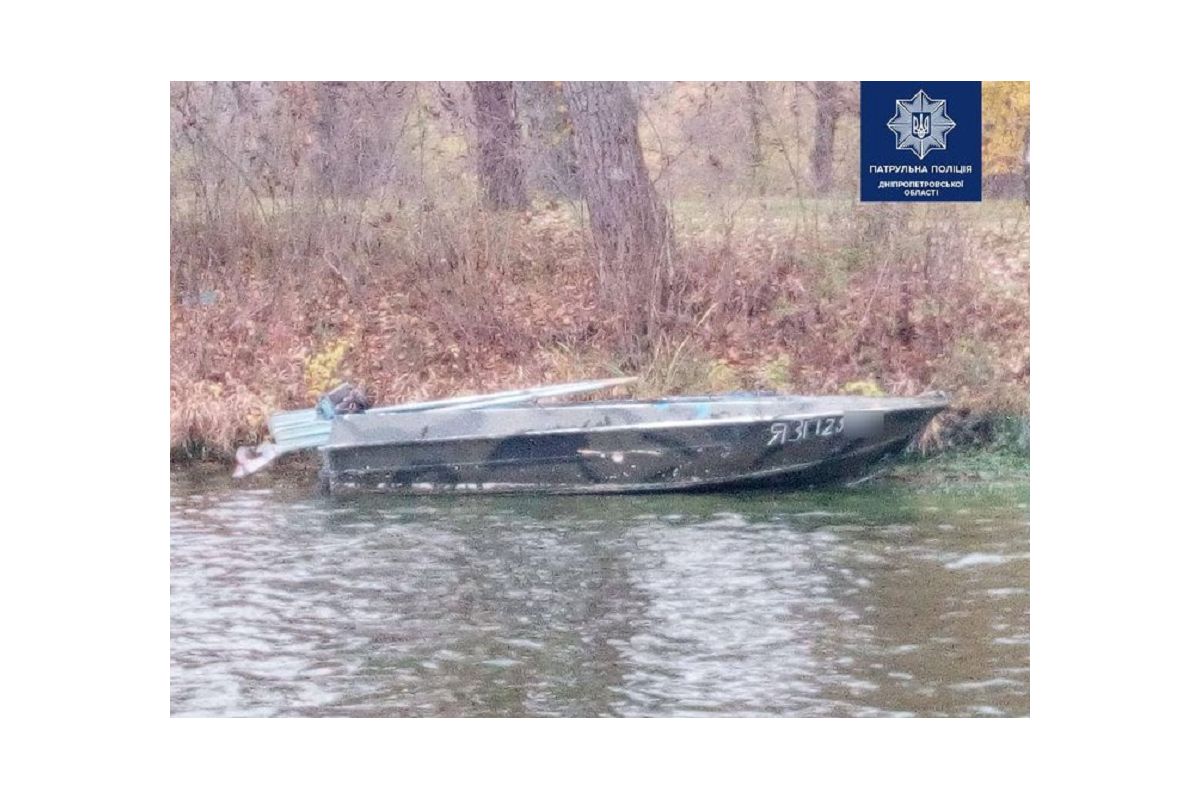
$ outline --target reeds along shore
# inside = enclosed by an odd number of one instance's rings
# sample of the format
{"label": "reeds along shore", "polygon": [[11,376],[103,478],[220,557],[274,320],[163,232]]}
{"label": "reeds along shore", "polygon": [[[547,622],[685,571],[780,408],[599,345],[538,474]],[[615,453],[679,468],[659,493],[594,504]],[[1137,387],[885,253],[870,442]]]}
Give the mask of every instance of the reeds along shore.
{"label": "reeds along shore", "polygon": [[[989,417],[1027,415],[1029,377],[1028,206],[1018,200],[947,206],[860,205],[851,199],[805,203],[758,197],[731,207],[702,202],[670,204],[676,248],[665,295],[653,309],[638,305],[638,291],[602,292],[582,205],[538,201],[526,212],[485,211],[468,203],[426,203],[389,212],[365,207],[341,217],[327,207],[292,208],[286,221],[256,209],[230,222],[173,203],[171,298],[171,446],[174,457],[227,457],[238,444],[261,440],[270,411],[311,405],[319,393],[345,379],[366,385],[377,402],[393,402],[619,374],[640,375],[632,394],[643,395],[759,389],[803,393],[914,393],[937,388],[952,393],[955,405],[941,431],[986,438]],[[622,306],[600,298],[626,297]]]}

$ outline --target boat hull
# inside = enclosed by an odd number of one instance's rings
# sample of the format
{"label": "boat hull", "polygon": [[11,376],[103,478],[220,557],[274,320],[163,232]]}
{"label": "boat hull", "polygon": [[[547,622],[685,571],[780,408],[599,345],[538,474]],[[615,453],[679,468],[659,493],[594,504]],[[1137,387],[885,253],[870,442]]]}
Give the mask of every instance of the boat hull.
{"label": "boat hull", "polygon": [[530,493],[571,494],[717,491],[758,488],[796,488],[855,480],[887,456],[900,452],[946,404],[939,399],[905,403],[831,402],[829,398],[735,402],[703,398],[668,404],[581,404],[559,408],[498,411],[473,415],[432,417],[432,424],[347,417],[335,423],[332,445],[322,448],[322,485],[334,493],[383,492],[414,494]]}

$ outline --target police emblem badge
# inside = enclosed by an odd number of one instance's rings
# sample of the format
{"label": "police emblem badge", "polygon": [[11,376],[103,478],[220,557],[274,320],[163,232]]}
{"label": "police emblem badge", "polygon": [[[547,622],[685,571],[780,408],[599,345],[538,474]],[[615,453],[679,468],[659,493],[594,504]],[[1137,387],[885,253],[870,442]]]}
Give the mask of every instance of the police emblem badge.
{"label": "police emblem badge", "polygon": [[933,100],[923,90],[919,90],[910,100],[896,100],[896,114],[889,120],[887,127],[896,135],[896,150],[908,149],[922,160],[930,150],[945,150],[947,135],[957,124],[947,115],[946,100]]}

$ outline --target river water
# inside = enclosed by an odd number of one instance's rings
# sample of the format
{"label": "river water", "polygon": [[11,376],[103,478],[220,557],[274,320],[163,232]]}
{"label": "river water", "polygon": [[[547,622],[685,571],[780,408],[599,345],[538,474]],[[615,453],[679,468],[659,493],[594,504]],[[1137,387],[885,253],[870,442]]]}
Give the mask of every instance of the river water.
{"label": "river water", "polygon": [[1029,516],[1027,489],[941,492],[873,484],[840,492],[602,497],[327,498],[306,481],[238,485],[211,470],[173,470],[171,484],[171,710],[174,715],[596,716],[699,715],[875,716],[1021,716],[1029,714]]}

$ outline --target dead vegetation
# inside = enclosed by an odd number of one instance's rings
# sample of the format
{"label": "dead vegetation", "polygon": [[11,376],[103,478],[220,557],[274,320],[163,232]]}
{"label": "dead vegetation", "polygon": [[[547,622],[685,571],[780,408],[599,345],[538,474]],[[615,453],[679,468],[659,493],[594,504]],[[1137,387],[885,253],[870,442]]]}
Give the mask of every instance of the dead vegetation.
{"label": "dead vegetation", "polygon": [[823,393],[847,391],[911,394],[935,388],[953,393],[958,407],[976,413],[1026,413],[1028,392],[1028,236],[1023,207],[987,206],[950,213],[880,207],[825,213],[813,236],[794,239],[788,224],[750,217],[729,236],[706,227],[680,238],[676,313],[642,353],[622,349],[621,321],[597,308],[595,282],[577,212],[565,207],[508,215],[478,211],[452,219],[433,211],[378,222],[378,239],[390,243],[374,263],[318,259],[289,281],[250,256],[236,270],[205,273],[205,279],[178,285],[172,302],[171,437],[173,449],[218,454],[263,436],[265,416],[272,410],[311,404],[318,393],[343,379],[363,382],[379,400],[391,402],[604,375],[640,374],[639,395],[750,389]]}

